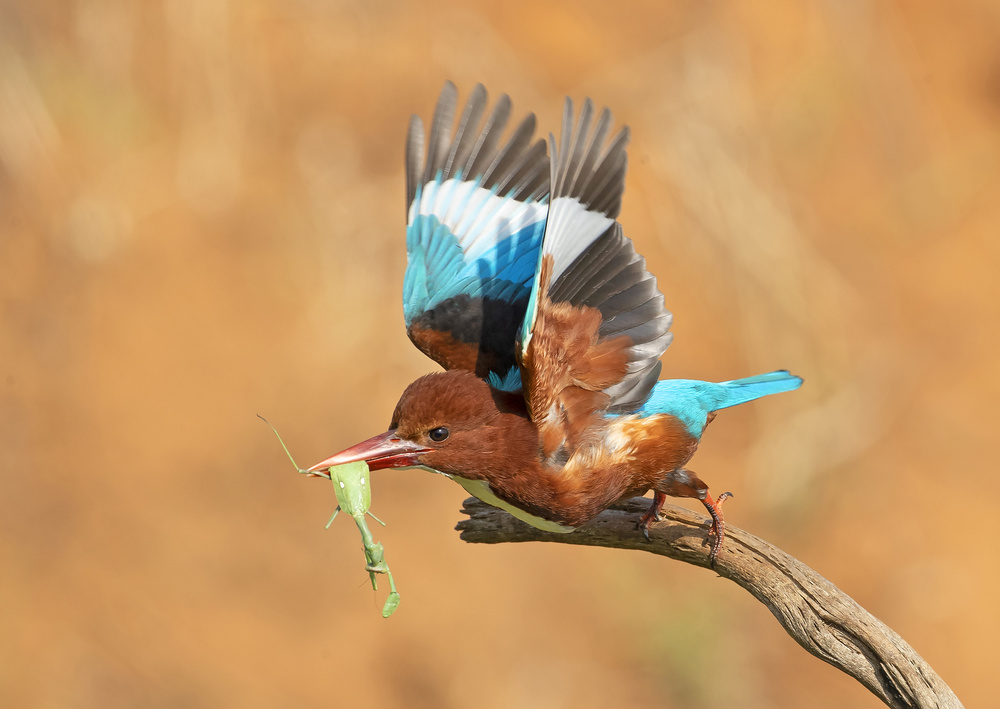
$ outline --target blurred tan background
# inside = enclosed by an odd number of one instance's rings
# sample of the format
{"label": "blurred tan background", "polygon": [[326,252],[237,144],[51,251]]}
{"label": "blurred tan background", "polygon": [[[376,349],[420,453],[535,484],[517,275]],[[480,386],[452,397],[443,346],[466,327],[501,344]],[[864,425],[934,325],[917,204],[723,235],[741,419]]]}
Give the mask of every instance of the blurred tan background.
{"label": "blurred tan background", "polygon": [[450,3],[176,0],[13,1],[0,4],[0,701],[4,707],[810,707],[881,706],[864,688],[798,648],[755,600],[711,573],[647,555],[549,545],[482,547],[463,544],[453,530],[464,491],[446,479],[414,471],[377,473],[373,511],[390,524],[379,532],[404,598],[393,619],[379,617],[384,594],[368,588],[357,533],[348,518],[322,529],[336,502],[326,483],[297,476],[256,412],[270,417],[303,465],[383,430],[405,384],[433,368],[405,339],[399,301],[405,264],[402,147],[408,115],[429,116],[444,79],[511,94],[517,114],[535,110],[544,133],[557,128],[564,95],[591,96],[634,129],[622,223],[658,277],[677,325],[663,376],[728,379],[786,367],[805,377],[803,390],[724,412],[710,428],[692,466],[716,491],[733,490],[726,519],[775,543],[820,571],[905,637],[970,706],[995,706],[1000,566],[992,523],[1000,514],[997,480],[1000,326],[1000,8],[993,2],[681,2]]}

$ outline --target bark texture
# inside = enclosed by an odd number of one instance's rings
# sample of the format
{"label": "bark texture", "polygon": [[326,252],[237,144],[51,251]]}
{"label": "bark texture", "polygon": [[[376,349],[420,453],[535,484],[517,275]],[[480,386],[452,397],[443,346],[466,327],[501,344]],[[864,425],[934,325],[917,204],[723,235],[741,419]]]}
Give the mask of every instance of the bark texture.
{"label": "bark texture", "polygon": [[[767,542],[736,527],[727,524],[725,541],[713,571],[743,587],[769,609],[785,630],[807,651],[858,680],[888,706],[897,709],[959,709],[963,704],[933,670],[897,633],[866,611],[859,604],[811,568]],[[634,498],[617,503],[582,528],[568,534],[546,532],[530,526],[503,511],[470,497],[462,507],[468,518],[457,523],[463,540],[473,543],[490,543],[544,541],[647,551],[698,566],[709,567],[709,548],[706,542],[708,520],[684,508],[665,505],[660,522],[652,526],[648,543],[636,528],[637,517],[649,507],[650,499]]]}

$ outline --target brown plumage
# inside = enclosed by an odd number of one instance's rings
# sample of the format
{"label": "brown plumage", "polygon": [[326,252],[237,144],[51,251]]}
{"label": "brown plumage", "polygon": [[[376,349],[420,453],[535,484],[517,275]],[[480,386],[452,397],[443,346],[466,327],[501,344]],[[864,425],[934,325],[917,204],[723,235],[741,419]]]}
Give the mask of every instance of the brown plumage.
{"label": "brown plumage", "polygon": [[[580,527],[620,497],[646,493],[649,489],[677,490],[678,481],[670,473],[682,467],[697,448],[697,440],[688,435],[677,418],[665,415],[642,419],[634,417],[610,418],[592,426],[589,441],[578,446],[564,464],[546,463],[539,428],[531,420],[522,397],[498,391],[467,371],[452,370],[420,377],[405,390],[396,407],[390,426],[396,438],[418,444],[423,450],[414,463],[454,477],[485,481],[497,497],[532,515],[570,527]],[[433,441],[430,433],[442,427],[449,431],[446,440]]]}
{"label": "brown plumage", "polygon": [[418,349],[446,369],[462,369],[472,372],[476,372],[479,358],[479,347],[473,343],[467,343],[456,339],[451,333],[413,325],[408,330],[408,334],[411,340]]}
{"label": "brown plumage", "polygon": [[538,290],[540,294],[534,329],[536,333],[527,347],[522,366],[525,396],[530,404],[530,415],[540,434],[542,460],[548,463],[567,460],[568,452],[577,448],[608,406],[609,397],[603,390],[622,381],[626,373],[627,348],[633,344],[628,337],[598,338],[602,320],[600,311],[586,306],[573,306],[568,303],[553,303],[548,296],[553,260],[549,254],[542,259]]}

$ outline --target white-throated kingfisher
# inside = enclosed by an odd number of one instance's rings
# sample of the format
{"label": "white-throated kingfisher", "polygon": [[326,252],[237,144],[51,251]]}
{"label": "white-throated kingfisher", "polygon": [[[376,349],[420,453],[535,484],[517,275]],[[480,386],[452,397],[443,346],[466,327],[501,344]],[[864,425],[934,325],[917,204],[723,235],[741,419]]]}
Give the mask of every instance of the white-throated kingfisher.
{"label": "white-throated kingfisher", "polygon": [[425,375],[407,387],[396,406],[389,430],[322,461],[310,471],[364,459],[371,469],[422,468],[451,477],[473,495],[543,530],[567,532],[584,524],[620,498],[654,492],[653,504],[637,523],[647,538],[667,495],[700,499],[712,517],[712,563],[725,539],[721,503],[728,493],[714,501],[704,481],[685,467],[717,410],[799,387],[802,380],[783,370],[718,384],[692,380],[659,380],[660,358],[671,341],[671,318],[654,279],[618,223],[626,165],[627,126],[611,136],[612,117],[606,108],[597,116],[589,98],[577,118],[567,98],[560,138],[533,141],[535,118],[530,113],[502,143],[500,137],[510,117],[511,103],[505,94],[488,115],[486,89],[477,85],[454,127],[458,91],[449,81],[440,95],[427,140],[419,117],[411,118],[406,147],[407,233],[408,263],[403,283],[403,317],[412,343],[447,371]]}

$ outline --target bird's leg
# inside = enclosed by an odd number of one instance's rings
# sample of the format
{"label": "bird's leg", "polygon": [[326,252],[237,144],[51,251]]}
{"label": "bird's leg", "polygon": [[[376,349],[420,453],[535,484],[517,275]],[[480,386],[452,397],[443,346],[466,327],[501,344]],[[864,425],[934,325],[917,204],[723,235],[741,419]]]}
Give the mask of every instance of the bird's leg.
{"label": "bird's leg", "polygon": [[721,510],[721,504],[733,494],[725,492],[715,501],[709,493],[707,485],[691,471],[680,467],[666,475],[656,484],[653,504],[640,520],[639,525],[648,541],[648,527],[652,522],[657,520],[666,496],[698,499],[703,503],[711,516],[712,522],[709,532],[709,537],[715,536],[711,544],[710,565],[713,566],[721,548],[725,535],[724,519]]}
{"label": "bird's leg", "polygon": [[733,496],[731,492],[726,492],[720,495],[718,499],[714,501],[709,493],[705,490],[703,499],[701,500],[709,512],[713,520],[709,532],[710,537],[714,535],[714,540],[712,543],[710,555],[710,566],[714,567],[716,559],[721,548],[725,535],[725,526],[721,508],[724,501]]}
{"label": "bird's leg", "polygon": [[651,505],[647,512],[642,515],[637,523],[637,527],[642,533],[647,541],[651,541],[649,534],[649,526],[660,519],[660,512],[665,502],[667,495],[659,491],[654,491],[654,497]]}

